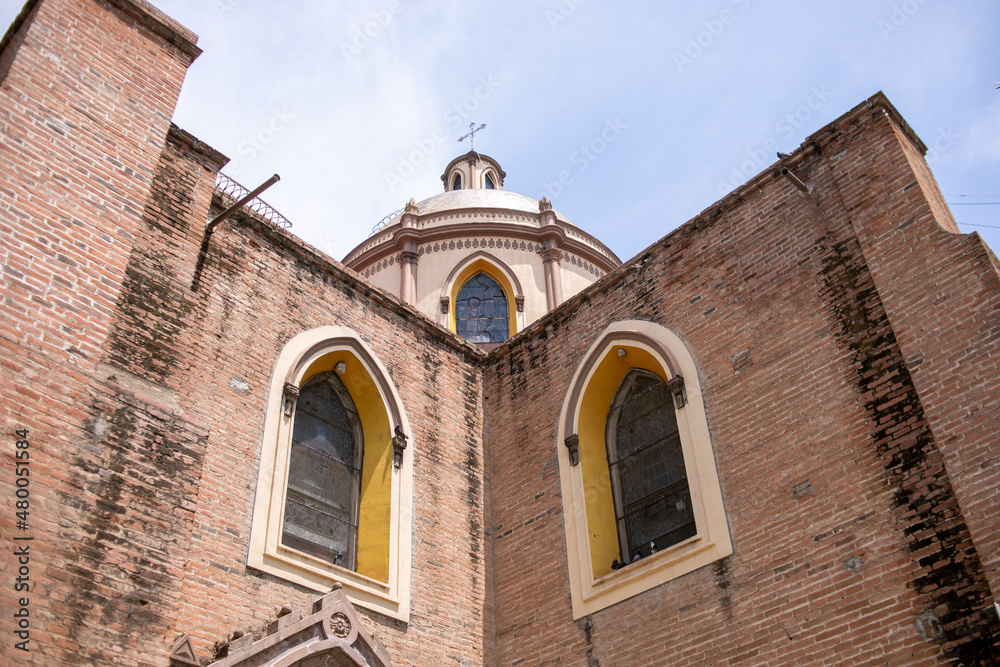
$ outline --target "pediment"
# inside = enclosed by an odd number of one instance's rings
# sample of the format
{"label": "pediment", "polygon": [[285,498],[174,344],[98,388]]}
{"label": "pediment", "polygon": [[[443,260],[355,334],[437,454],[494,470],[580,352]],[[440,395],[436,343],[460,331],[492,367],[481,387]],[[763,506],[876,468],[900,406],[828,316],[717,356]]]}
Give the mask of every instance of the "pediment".
{"label": "pediment", "polygon": [[340,585],[336,584],[331,592],[316,600],[309,615],[302,618],[302,613],[287,606],[283,607],[277,619],[268,626],[266,636],[255,641],[251,636],[241,636],[230,642],[227,656],[210,663],[211,667],[312,667],[331,666],[358,667],[391,667],[392,661],[385,647],[361,625],[353,606],[343,593]]}

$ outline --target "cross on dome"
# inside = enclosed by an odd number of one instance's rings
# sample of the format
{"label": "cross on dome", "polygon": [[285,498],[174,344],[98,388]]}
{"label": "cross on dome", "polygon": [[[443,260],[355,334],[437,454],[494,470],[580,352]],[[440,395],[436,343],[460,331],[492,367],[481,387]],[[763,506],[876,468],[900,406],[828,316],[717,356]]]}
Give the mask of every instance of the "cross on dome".
{"label": "cross on dome", "polygon": [[470,122],[470,132],[463,136],[458,139],[459,142],[461,142],[468,137],[470,140],[470,149],[473,153],[475,151],[474,144],[474,137],[475,133],[480,131],[487,127],[485,123],[481,124],[477,129],[474,122]]}

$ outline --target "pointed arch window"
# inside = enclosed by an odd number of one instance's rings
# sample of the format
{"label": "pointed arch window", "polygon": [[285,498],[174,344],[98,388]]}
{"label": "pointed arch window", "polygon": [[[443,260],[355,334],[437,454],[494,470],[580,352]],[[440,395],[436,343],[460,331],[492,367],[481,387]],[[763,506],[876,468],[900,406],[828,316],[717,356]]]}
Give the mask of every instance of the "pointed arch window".
{"label": "pointed arch window", "polygon": [[247,566],[311,590],[326,591],[338,583],[353,603],[405,622],[409,618],[413,483],[412,453],[416,447],[399,394],[384,365],[355,331],[347,327],[325,326],[300,332],[284,345],[277,357],[267,393],[252,524],[247,555]]}
{"label": "pointed arch window", "polygon": [[626,320],[610,324],[592,343],[577,368],[567,392],[559,422],[559,463],[573,618],[578,619],[657,587],[733,553],[698,373],[691,353],[676,334],[655,322]]}
{"label": "pointed arch window", "polygon": [[507,297],[497,281],[484,273],[478,273],[467,281],[460,289],[457,296],[455,313],[456,331],[460,336],[473,343],[499,343],[509,339],[509,306]]}
{"label": "pointed arch window", "polygon": [[462,189],[462,179],[461,174],[455,173],[452,184],[452,190],[458,190]]}
{"label": "pointed arch window", "polygon": [[608,415],[606,440],[620,546],[624,563],[632,562],[685,540],[697,533],[672,393],[664,381],[649,371],[633,369],[626,375],[617,391]]}
{"label": "pointed arch window", "polygon": [[486,172],[485,177],[485,189],[495,189],[495,185],[492,176],[490,172]]}
{"label": "pointed arch window", "polygon": [[334,372],[324,372],[309,380],[301,389],[295,412],[289,456],[289,468],[281,544],[354,571],[357,566],[358,513],[363,452],[363,437],[359,418],[350,394]]}

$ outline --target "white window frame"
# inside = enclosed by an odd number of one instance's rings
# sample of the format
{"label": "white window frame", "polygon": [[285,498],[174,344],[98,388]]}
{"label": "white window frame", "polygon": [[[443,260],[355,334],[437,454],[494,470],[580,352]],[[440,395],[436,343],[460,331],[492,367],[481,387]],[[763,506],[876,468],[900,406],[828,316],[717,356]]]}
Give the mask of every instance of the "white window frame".
{"label": "white window frame", "polygon": [[[328,592],[335,582],[342,584],[344,592],[351,602],[404,622],[409,620],[412,540],[413,454],[416,445],[401,399],[384,366],[356,331],[345,327],[325,326],[300,333],[289,341],[278,356],[267,392],[259,468],[247,562],[249,566],[282,579],[319,592]],[[301,387],[302,375],[319,358],[335,352],[347,352],[357,360],[376,384],[392,427],[398,426],[410,437],[399,467],[392,466],[388,582],[381,582],[281,545],[281,522],[283,513],[293,416],[284,413],[284,387],[286,383]]]}
{"label": "white window frame", "polygon": [[[613,323],[604,330],[590,347],[575,372],[561,410],[557,434],[557,444],[573,616],[575,620],[637,595],[732,554],[733,550],[696,366],[690,352],[677,335],[657,323],[629,320]],[[683,378],[687,403],[676,411],[697,529],[696,535],[646,558],[595,579],[593,572],[582,464],[573,465],[566,439],[577,433],[580,406],[594,372],[607,354],[616,354],[616,348],[638,347],[653,356],[671,379],[679,375]]]}

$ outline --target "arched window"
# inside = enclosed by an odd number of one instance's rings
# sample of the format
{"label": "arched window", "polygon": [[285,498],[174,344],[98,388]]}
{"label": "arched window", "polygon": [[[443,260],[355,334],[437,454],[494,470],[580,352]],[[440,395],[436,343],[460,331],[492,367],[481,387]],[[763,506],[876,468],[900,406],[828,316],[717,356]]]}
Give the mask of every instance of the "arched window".
{"label": "arched window", "polygon": [[452,190],[460,190],[462,187],[462,181],[461,174],[455,173],[452,184]]}
{"label": "arched window", "polygon": [[357,566],[358,513],[363,446],[361,425],[350,394],[334,372],[324,372],[309,380],[301,389],[295,412],[289,457],[289,468],[281,544],[354,571]]}
{"label": "arched window", "polygon": [[500,285],[492,278],[484,273],[478,273],[467,281],[460,289],[457,295],[455,313],[456,331],[460,336],[473,343],[497,343],[505,341],[509,336],[509,309],[507,297]]}
{"label": "arched window", "polygon": [[490,172],[486,172],[485,177],[485,189],[495,189],[495,185]]}
{"label": "arched window", "polygon": [[697,367],[689,350],[676,334],[655,322],[627,320],[610,324],[592,343],[577,367],[563,403],[558,430],[560,475],[573,617],[577,620],[733,554]]}
{"label": "arched window", "polygon": [[628,373],[618,389],[608,415],[606,439],[622,562],[628,563],[682,541],[697,534],[677,420],[674,410],[674,399],[665,382],[649,371],[633,369]]}
{"label": "arched window", "polygon": [[286,343],[278,355],[268,389],[247,562],[247,566],[311,590],[326,591],[338,583],[352,602],[405,622],[409,616],[412,521],[412,455],[416,447],[401,400],[388,372],[357,332],[345,327],[324,326],[299,333]]}

